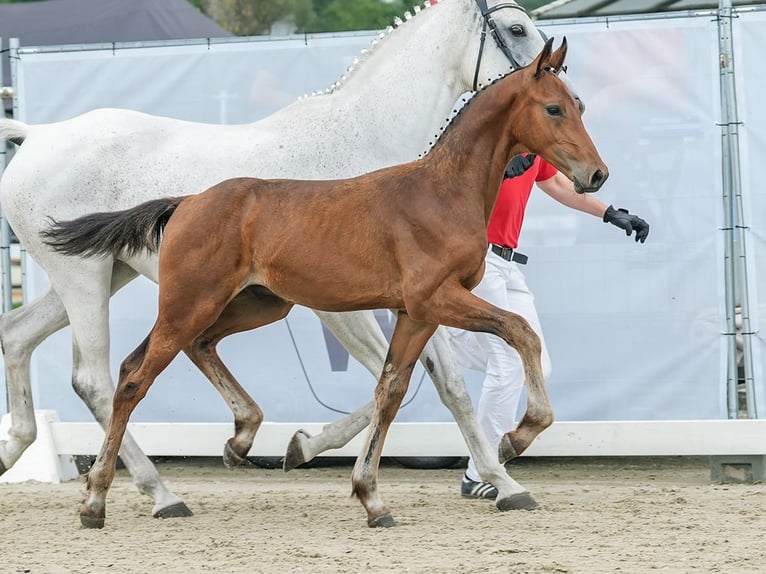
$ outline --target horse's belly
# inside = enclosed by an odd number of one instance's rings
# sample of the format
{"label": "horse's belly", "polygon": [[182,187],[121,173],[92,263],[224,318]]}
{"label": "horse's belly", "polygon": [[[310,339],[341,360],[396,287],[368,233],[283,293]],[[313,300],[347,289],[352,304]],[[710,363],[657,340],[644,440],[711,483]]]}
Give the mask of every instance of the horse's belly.
{"label": "horse's belly", "polygon": [[389,308],[393,309],[402,308],[403,304],[401,289],[396,285],[392,286],[388,280],[380,279],[370,275],[354,278],[354,274],[364,274],[364,271],[350,267],[342,271],[326,272],[319,270],[316,274],[306,275],[305,271],[300,274],[286,275],[283,280],[270,281],[266,279],[261,283],[283,298],[302,306],[322,311],[334,312]]}

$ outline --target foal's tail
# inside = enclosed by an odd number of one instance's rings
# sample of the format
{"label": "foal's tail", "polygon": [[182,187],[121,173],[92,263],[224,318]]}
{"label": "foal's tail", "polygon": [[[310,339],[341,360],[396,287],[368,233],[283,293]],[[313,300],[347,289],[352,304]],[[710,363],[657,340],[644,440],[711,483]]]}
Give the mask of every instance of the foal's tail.
{"label": "foal's tail", "polygon": [[0,140],[8,140],[15,144],[20,146],[28,135],[29,130],[29,126],[22,122],[8,118],[0,118]]}
{"label": "foal's tail", "polygon": [[43,241],[55,251],[66,255],[95,256],[133,256],[144,250],[157,253],[164,228],[178,206],[184,198],[179,196],[148,201],[128,210],[90,214],[70,221],[56,221],[51,219],[52,225],[40,233]]}

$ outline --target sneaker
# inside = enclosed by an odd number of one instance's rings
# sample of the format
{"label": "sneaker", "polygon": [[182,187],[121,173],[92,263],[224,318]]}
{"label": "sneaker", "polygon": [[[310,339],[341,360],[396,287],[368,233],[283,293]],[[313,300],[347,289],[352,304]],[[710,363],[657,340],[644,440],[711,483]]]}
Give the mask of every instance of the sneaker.
{"label": "sneaker", "polygon": [[470,479],[464,474],[461,485],[461,493],[462,497],[469,498],[483,499],[496,500],[498,493],[496,487],[489,483],[480,481],[474,481]]}

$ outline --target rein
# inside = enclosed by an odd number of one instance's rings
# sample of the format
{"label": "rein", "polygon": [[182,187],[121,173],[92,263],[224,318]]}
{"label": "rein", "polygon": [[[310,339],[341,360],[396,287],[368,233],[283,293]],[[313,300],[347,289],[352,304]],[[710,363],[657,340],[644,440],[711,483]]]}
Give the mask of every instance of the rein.
{"label": "rein", "polygon": [[[479,50],[473,83],[473,92],[477,91],[478,87],[478,79],[485,41],[488,27],[496,43],[511,64],[514,70],[523,67],[515,58],[507,44],[498,30],[495,22],[491,15],[494,12],[501,9],[508,8],[520,10],[526,13],[525,9],[517,4],[501,3],[488,9],[487,0],[476,0],[476,4],[480,9],[483,21]],[[548,39],[543,32],[538,30],[544,41]]]}

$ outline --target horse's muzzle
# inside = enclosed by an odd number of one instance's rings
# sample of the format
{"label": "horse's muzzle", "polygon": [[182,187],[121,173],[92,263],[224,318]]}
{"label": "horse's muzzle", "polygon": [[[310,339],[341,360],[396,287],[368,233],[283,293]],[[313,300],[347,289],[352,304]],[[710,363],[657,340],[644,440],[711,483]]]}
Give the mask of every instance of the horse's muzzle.
{"label": "horse's muzzle", "polygon": [[573,181],[575,191],[579,194],[597,192],[602,186],[607,179],[609,175],[608,171],[603,171],[597,168],[590,178],[587,184],[585,184],[575,177]]}

